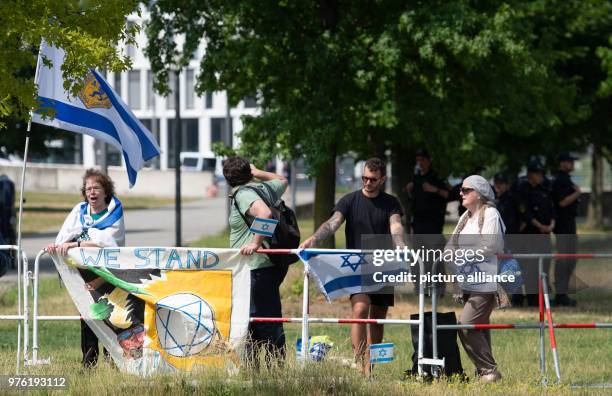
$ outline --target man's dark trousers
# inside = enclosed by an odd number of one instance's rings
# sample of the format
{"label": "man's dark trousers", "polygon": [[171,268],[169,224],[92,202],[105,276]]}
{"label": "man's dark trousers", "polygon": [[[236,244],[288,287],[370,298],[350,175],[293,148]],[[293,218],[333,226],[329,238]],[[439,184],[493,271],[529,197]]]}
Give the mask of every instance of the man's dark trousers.
{"label": "man's dark trousers", "polygon": [[[279,288],[286,275],[288,270],[287,266],[275,266],[259,269],[251,270],[251,290],[250,317],[282,317],[282,309]],[[250,341],[247,345],[247,357],[252,364],[256,367],[258,366],[258,352],[260,348],[265,351],[267,364],[276,359],[284,359],[286,350],[285,341],[285,336],[282,323],[250,323],[249,328]]]}

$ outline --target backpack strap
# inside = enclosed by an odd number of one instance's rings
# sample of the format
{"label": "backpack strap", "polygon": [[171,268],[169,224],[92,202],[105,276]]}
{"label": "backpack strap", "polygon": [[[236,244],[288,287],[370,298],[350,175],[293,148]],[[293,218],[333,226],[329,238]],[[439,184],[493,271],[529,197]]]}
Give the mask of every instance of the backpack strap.
{"label": "backpack strap", "polygon": [[[248,221],[246,217],[240,210],[236,202],[235,198],[242,187],[249,189],[255,192],[265,204],[269,207],[271,206],[267,198],[258,189],[247,185],[245,185],[238,188],[234,194],[230,196],[230,200],[231,198],[234,206],[244,221],[248,228],[250,228],[252,223]],[[269,243],[265,238],[262,244],[263,248],[269,248]],[[261,183],[265,186],[269,189],[270,188],[263,183]]]}
{"label": "backpack strap", "polygon": [[241,187],[239,187],[233,195],[230,195],[230,199],[232,200],[233,205],[236,209],[239,214],[243,219],[248,228],[250,228],[251,225],[244,214],[240,211],[240,209],[237,204],[235,198],[240,190]]}
{"label": "backpack strap", "polygon": [[[251,226],[252,222],[249,222],[244,214],[240,210],[236,202],[235,198],[240,190],[242,188],[246,188],[251,190],[255,192],[264,203],[269,207],[273,206],[267,197],[258,189],[252,186],[245,185],[238,188],[234,194],[230,196],[236,209],[240,215],[243,219],[248,228]],[[274,197],[273,190],[272,192],[271,188],[264,183],[260,183],[265,187],[272,197]]]}

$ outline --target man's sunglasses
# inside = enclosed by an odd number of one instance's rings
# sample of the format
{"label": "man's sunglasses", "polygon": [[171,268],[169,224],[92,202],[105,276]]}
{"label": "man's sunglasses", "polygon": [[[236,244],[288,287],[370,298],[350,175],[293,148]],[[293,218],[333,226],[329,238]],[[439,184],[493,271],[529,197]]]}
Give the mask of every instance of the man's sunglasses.
{"label": "man's sunglasses", "polygon": [[365,183],[372,182],[370,183],[375,183],[379,181],[381,179],[379,178],[374,178],[363,176],[362,177],[362,181]]}
{"label": "man's sunglasses", "polygon": [[472,188],[463,187],[460,189],[460,193],[464,195],[466,195],[475,190]]}

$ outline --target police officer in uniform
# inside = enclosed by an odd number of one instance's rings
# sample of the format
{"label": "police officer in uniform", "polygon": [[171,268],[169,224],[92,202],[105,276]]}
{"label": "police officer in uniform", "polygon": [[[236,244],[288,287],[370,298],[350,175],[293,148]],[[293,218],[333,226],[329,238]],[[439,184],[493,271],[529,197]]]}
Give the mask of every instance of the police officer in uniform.
{"label": "police officer in uniform", "polygon": [[521,229],[521,226],[524,226],[519,215],[519,204],[520,202],[514,191],[510,189],[510,185],[507,176],[503,173],[500,172],[494,175],[494,190],[496,194],[496,206],[506,227],[506,234],[518,234]]}
{"label": "police officer in uniform", "polygon": [[[539,161],[535,160],[529,163],[527,169],[527,177],[519,181],[517,188],[521,201],[519,208],[521,219],[525,224],[521,232],[526,238],[521,244],[526,253],[540,253],[549,254],[551,250],[551,241],[550,236],[555,227],[555,212],[551,194],[550,184],[545,177],[543,165]],[[522,263],[525,291],[527,295],[527,302],[529,306],[538,306],[538,259],[524,259]],[[514,294],[513,299],[513,305],[521,306],[523,299],[521,295]],[[548,275],[550,264],[550,259],[544,259],[543,270]]]}
{"label": "police officer in uniform", "polygon": [[[412,181],[406,185],[406,190],[412,198],[412,217],[411,228],[413,236],[412,242],[416,246],[423,246],[427,249],[442,249],[446,243],[442,234],[445,220],[446,209],[449,192],[446,182],[441,179],[432,167],[432,161],[428,152],[421,148],[415,154],[416,167],[415,174]],[[425,272],[431,272],[433,261],[424,261]],[[420,277],[419,266],[414,266],[411,270],[416,277]],[[440,295],[445,289],[445,283],[438,283],[438,288]],[[438,265],[436,270],[438,274],[444,273],[443,265]],[[416,292],[418,289],[418,281],[413,284]]]}
{"label": "police officer in uniform", "polygon": [[447,199],[449,195],[447,184],[441,179],[431,165],[431,158],[426,150],[421,149],[417,151],[415,158],[416,162],[416,171],[413,180],[406,187],[406,191],[412,196],[412,230],[414,234],[442,234],[445,219]]}
{"label": "police officer in uniform", "polygon": [[[574,169],[574,161],[578,159],[567,153],[562,153],[558,156],[559,168],[554,174],[554,178],[552,184],[552,196],[555,206],[557,216],[554,231],[556,238],[556,249],[558,253],[575,253],[577,245],[576,228],[576,221],[577,209],[581,192],[579,187],[572,182],[570,174]],[[576,259],[562,259],[555,262],[555,285],[556,297],[554,301],[554,305],[565,306],[576,306],[576,301],[568,297],[569,287],[569,281],[574,271],[576,264]]]}

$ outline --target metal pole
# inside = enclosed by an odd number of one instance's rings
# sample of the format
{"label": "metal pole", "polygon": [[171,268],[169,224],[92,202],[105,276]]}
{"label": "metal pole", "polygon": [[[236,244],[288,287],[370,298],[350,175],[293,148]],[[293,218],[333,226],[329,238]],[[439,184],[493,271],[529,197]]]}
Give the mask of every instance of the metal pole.
{"label": "metal pole", "polygon": [[[438,350],[437,327],[437,290],[436,285],[432,283],[431,289],[432,291],[432,320],[432,359],[438,359]],[[434,365],[432,368],[432,373],[433,377],[437,378],[439,377],[438,366]],[[435,274],[437,261],[432,264],[432,274]]]}
{"label": "metal pole", "polygon": [[544,292],[544,298],[547,316],[547,320],[548,324],[550,341],[555,369],[555,373],[557,378],[557,383],[560,383],[561,379],[560,368],[560,364],[557,350],[556,346],[556,342],[554,330],[554,325],[551,310],[547,283],[546,278],[547,274],[543,273],[542,276],[542,281]]}
{"label": "metal pole", "polygon": [[33,326],[33,330],[32,359],[32,363],[36,364],[37,360],[38,346],[38,297],[39,275],[39,265],[40,257],[47,252],[43,250],[37,254],[34,265],[33,292],[33,312],[32,316]]}
{"label": "metal pole", "polygon": [[107,145],[108,144],[101,140],[100,166],[102,174],[108,175],[108,171],[107,152]]}
{"label": "metal pole", "polygon": [[179,247],[183,244],[181,242],[182,238],[181,231],[182,227],[181,220],[181,183],[180,154],[182,147],[182,134],[180,108],[180,69],[175,70],[175,86],[174,90],[175,96],[175,151],[175,198],[175,246]]}
{"label": "metal pole", "polygon": [[[23,207],[24,201],[25,181],[30,137],[31,125],[31,119],[29,119],[27,127],[22,170],[19,199],[19,209],[17,231],[17,265],[20,266],[21,264],[23,252],[21,247],[22,239],[22,227]],[[26,324],[24,322],[24,356],[27,360],[27,337],[28,337]],[[24,282],[24,289],[25,293],[24,298],[24,306],[27,311],[27,270],[23,280]],[[21,289],[18,290],[19,296],[19,303],[21,299]],[[21,275],[18,269],[18,277]],[[37,71],[38,73],[38,66]]]}
{"label": "metal pole", "polygon": [[29,336],[29,307],[28,300],[29,278],[30,275],[29,270],[29,265],[28,261],[27,256],[23,255],[23,263],[24,267],[22,277],[20,280],[23,284],[23,310],[24,320],[23,343],[23,361],[24,363],[28,360]]}
{"label": "metal pole", "polygon": [[[423,377],[423,368],[421,362],[424,356],[424,322],[425,300],[424,285],[419,279],[419,321],[418,336],[419,338],[417,355],[418,359],[418,375]],[[419,260],[420,274],[424,274],[424,265],[422,260]]]}
{"label": "metal pole", "polygon": [[[18,274],[17,278],[18,294],[18,316],[22,316],[22,305],[21,291],[22,287],[21,282],[21,262],[17,261],[17,266]],[[21,335],[22,323],[19,319],[18,324],[17,352],[16,363],[16,373],[19,374],[19,363],[21,356]]]}
{"label": "metal pole", "polygon": [[301,355],[302,365],[304,365],[308,358],[309,342],[309,287],[308,270],[308,266],[305,262],[304,265],[303,294],[302,315],[302,330],[301,335],[302,339],[301,350]]}
{"label": "metal pole", "polygon": [[[539,312],[539,330],[540,352],[540,363],[541,381],[544,386],[546,383],[546,379],[545,374],[546,370],[545,345],[544,339],[545,335],[544,328],[544,301],[542,281],[543,267],[543,258],[538,258],[538,290]],[[531,291],[526,290],[527,294]]]}

